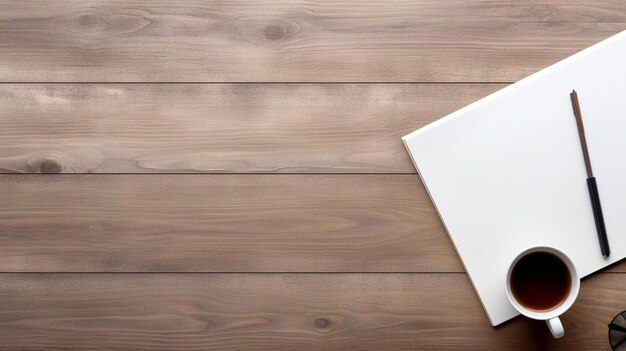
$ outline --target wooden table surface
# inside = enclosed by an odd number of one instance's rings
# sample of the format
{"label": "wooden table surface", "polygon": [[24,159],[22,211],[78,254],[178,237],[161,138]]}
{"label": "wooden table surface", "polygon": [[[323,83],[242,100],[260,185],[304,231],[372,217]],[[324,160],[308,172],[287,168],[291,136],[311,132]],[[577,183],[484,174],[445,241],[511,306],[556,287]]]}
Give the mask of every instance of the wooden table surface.
{"label": "wooden table surface", "polygon": [[626,306],[626,263],[617,265],[584,280],[578,302],[563,318],[567,336],[554,341],[543,323],[519,318],[492,329],[399,137],[626,28],[625,0],[419,1],[194,0],[181,3],[162,0],[17,1],[0,1],[0,186],[0,350],[338,350],[608,350],[607,323]]}

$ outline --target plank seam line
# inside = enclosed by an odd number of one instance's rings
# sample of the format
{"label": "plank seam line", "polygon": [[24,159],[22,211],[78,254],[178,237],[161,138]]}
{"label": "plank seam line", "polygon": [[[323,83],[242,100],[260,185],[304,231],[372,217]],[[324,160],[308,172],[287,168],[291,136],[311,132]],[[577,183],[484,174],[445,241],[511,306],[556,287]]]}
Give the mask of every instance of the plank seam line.
{"label": "plank seam line", "polygon": [[109,274],[113,275],[136,274],[142,274],[146,275],[155,274],[182,274],[191,275],[195,274],[202,275],[297,275],[381,275],[425,275],[430,274],[453,275],[465,275],[465,272],[432,272],[428,271],[420,272],[336,272],[278,272],[277,271],[271,272],[227,272],[223,271],[215,272],[202,271],[198,272],[188,271],[167,271],[151,272],[115,271],[111,272],[101,271],[86,272],[78,271],[66,271],[56,272],[52,271],[48,272],[44,271],[32,271],[28,272],[0,272],[0,275],[17,275],[40,274],[77,274],[83,274],[104,275]]}
{"label": "plank seam line", "polygon": [[32,82],[28,81],[20,82],[16,81],[0,82],[0,85],[20,85],[53,84],[57,85],[70,84],[80,85],[97,84],[109,84],[146,85],[156,85],[160,84],[167,85],[233,85],[237,84],[258,85],[288,85],[292,84],[309,85],[355,84],[370,85],[400,84],[413,85],[461,85],[465,84],[469,85],[476,84],[500,85],[505,84],[512,84],[515,82],[470,81],[466,82],[462,81],[437,81],[433,82],[421,81],[409,81],[405,82],[395,81],[363,81],[365,82],[353,81],[327,82],[328,81],[318,82],[288,81],[282,82],[246,82],[242,81],[228,82],[216,81],[194,82],[172,82],[158,81],[154,82],[122,81],[119,82],[93,81],[44,82],[40,81]]}
{"label": "plank seam line", "polygon": [[[430,271],[416,272],[208,272],[204,271],[198,272],[171,271],[153,272],[124,272],[120,271],[106,272],[102,271],[86,272],[77,271],[77,272],[66,271],[60,272],[33,271],[31,272],[0,272],[0,275],[161,275],[165,274],[176,275],[467,275],[467,272],[434,272]],[[626,274],[626,272],[597,272],[593,275],[599,274],[606,275],[621,275]]]}
{"label": "plank seam line", "polygon": [[139,172],[133,173],[29,173],[4,173],[0,172],[0,176],[85,176],[113,176],[117,175],[122,176],[128,175],[143,176],[185,176],[183,175],[192,176],[271,176],[290,175],[311,176],[322,175],[345,176],[368,175],[395,176],[416,175],[418,174],[414,172],[378,173],[374,173],[370,172],[366,173],[352,172],[343,172],[339,173],[327,172],[322,173],[314,172],[309,173],[303,172],[295,172],[291,173],[279,172],[274,173],[270,172],[260,173],[255,173],[247,172],[243,173],[229,172],[173,172],[169,173],[159,172],[149,172],[143,173]]}

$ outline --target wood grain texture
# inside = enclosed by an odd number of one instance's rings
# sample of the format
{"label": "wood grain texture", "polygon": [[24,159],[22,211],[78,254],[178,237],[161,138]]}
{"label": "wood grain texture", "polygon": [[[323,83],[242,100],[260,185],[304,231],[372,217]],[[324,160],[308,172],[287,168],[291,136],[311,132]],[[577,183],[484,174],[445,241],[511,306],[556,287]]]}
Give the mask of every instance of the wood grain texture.
{"label": "wood grain texture", "polygon": [[[425,191],[416,175],[108,175],[5,175],[0,177],[0,190],[4,198],[0,203],[0,271],[5,272],[463,272],[463,268]],[[606,270],[613,272],[626,271],[626,263],[620,263]]]}
{"label": "wood grain texture", "polygon": [[[583,280],[579,301],[563,318],[566,338],[554,341],[543,323],[520,318],[492,329],[399,137],[626,28],[626,9],[623,0],[434,1],[190,0],[183,4],[162,0],[60,0],[56,1],[0,1],[0,173],[106,173],[110,174],[0,175],[0,321],[0,350],[599,350],[608,349],[606,325],[626,304],[626,264],[621,263]],[[313,174],[116,174],[109,173],[309,173]],[[416,82],[428,84],[369,84],[379,82]],[[245,82],[287,82],[291,84],[250,84]],[[317,82],[360,83],[368,84],[308,84]],[[221,84],[167,84],[163,82],[214,83]],[[155,82],[160,84],[122,84],[118,82]],[[318,174],[314,173],[377,173],[373,174]]]}
{"label": "wood grain texture", "polygon": [[0,175],[0,271],[163,272],[329,272],[462,271],[460,263],[417,175],[54,175]]}
{"label": "wood grain texture", "polygon": [[229,81],[275,82],[280,81],[341,81],[506,82],[515,81],[612,35],[626,28],[626,10],[622,0],[591,2],[580,0],[531,0],[522,2],[498,1],[433,0],[380,2],[376,1],[306,1],[302,0],[188,1],[183,5],[163,0],[100,0],[82,1],[61,0],[57,1],[1,1],[0,9],[0,81],[46,81],[53,82],[90,81]]}
{"label": "wood grain texture", "polygon": [[80,84],[0,84],[0,172],[76,172],[80,173],[159,172],[217,172],[384,173],[415,173],[414,168],[400,138],[410,132],[450,113],[503,87],[499,84],[251,84],[108,84],[104,85]]}
{"label": "wood grain texture", "polygon": [[543,322],[519,318],[497,328],[490,326],[465,274],[370,274],[318,275],[178,274],[138,275],[80,274],[15,274],[0,276],[0,349],[9,350],[332,350],[608,350],[607,323],[626,305],[626,274],[600,274],[585,280],[578,301],[562,318],[566,331],[565,337],[558,340],[552,338]]}

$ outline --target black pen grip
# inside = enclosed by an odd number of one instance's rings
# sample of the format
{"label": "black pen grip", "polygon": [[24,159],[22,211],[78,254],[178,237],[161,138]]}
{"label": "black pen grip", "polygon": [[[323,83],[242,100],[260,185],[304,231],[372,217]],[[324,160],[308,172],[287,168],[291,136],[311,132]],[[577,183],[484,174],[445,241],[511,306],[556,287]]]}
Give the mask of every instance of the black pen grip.
{"label": "black pen grip", "polygon": [[603,256],[607,257],[610,255],[610,251],[601,205],[595,177],[587,178],[587,184],[589,192],[598,238]]}

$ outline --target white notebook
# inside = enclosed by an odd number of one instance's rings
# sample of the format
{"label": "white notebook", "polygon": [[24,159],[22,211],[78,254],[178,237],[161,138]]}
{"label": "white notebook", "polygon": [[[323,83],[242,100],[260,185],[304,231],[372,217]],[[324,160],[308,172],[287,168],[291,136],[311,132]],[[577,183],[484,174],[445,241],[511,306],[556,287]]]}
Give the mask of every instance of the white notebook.
{"label": "white notebook", "polygon": [[[530,246],[547,245],[556,247],[571,257],[581,276],[585,276],[626,257],[626,30],[606,40],[503,89],[406,136],[403,140],[444,224],[493,326],[498,325],[518,314],[508,301],[504,290],[507,268],[515,255]],[[577,91],[584,123],[593,171],[597,181],[611,252],[610,258],[604,258],[600,250],[587,188],[584,162],[569,94],[573,88]]]}

